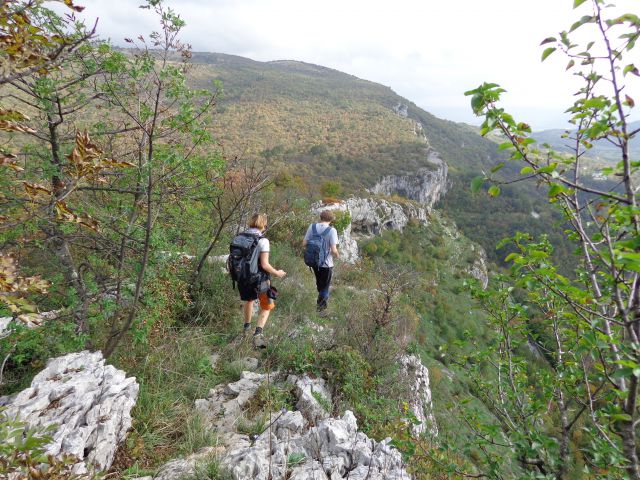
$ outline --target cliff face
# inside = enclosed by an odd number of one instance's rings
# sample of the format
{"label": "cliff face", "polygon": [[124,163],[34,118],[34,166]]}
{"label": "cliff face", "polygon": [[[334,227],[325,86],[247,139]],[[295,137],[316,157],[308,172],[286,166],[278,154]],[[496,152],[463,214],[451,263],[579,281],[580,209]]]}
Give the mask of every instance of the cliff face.
{"label": "cliff face", "polygon": [[395,230],[402,231],[411,220],[417,221],[422,225],[426,225],[428,221],[428,213],[427,209],[417,206],[409,202],[399,203],[388,201],[383,199],[367,198],[351,198],[341,203],[328,205],[316,204],[312,207],[312,211],[316,214],[325,209],[349,212],[352,221],[339,236],[341,260],[348,263],[354,263],[359,259],[357,242],[358,238],[380,235],[383,230]]}
{"label": "cliff face", "polygon": [[446,163],[442,160],[437,152],[427,149],[427,159],[434,166],[434,170],[425,168],[420,169],[416,172],[399,175],[389,175],[382,178],[370,191],[375,194],[388,195],[398,195],[415,201],[423,205],[427,210],[431,210],[433,206],[447,192],[447,180],[448,168]]}

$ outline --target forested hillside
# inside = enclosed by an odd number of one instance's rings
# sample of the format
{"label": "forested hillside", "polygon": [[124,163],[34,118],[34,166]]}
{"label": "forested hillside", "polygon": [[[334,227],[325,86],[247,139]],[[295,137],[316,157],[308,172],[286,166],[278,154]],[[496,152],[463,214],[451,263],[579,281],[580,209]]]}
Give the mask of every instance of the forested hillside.
{"label": "forested hillside", "polygon": [[[495,246],[501,239],[518,231],[531,231],[536,234],[549,233],[560,248],[559,258],[565,258],[569,248],[548,225],[561,223],[561,218],[549,208],[546,198],[533,186],[505,187],[503,196],[496,198],[471,193],[469,186],[472,179],[489,170],[502,158],[495,142],[481,137],[475,128],[435,117],[386,87],[323,67],[293,61],[259,62],[230,55],[195,53],[192,59],[197,65],[193,76],[198,87],[206,88],[216,81],[220,82],[223,90],[214,129],[229,154],[261,157],[306,184],[305,189],[318,195],[323,182],[335,182],[343,196],[362,192],[376,184],[383,176],[393,174],[414,174],[419,168],[434,168],[427,160],[426,147],[437,151],[449,167],[449,189],[441,205],[470,238],[484,246],[493,262],[501,263],[508,252],[502,249],[496,253]],[[507,166],[506,171],[517,177],[517,168]]]}
{"label": "forested hillside", "polygon": [[[484,119],[480,129],[436,118],[388,88],[335,70],[296,61],[259,62],[220,53],[194,53],[181,39],[185,21],[161,0],[148,0],[143,6],[157,21],[157,32],[131,32],[126,49],[113,47],[93,26],[45,8],[55,2],[66,14],[83,10],[74,0],[16,0],[0,4],[0,287],[0,479],[212,480],[337,478],[370,479],[640,479],[638,444],[640,373],[640,218],[638,214],[637,158],[632,147],[639,130],[628,118],[635,104],[624,78],[640,75],[626,58],[640,36],[640,19],[633,13],[615,17],[601,0],[576,0],[573,7],[587,12],[568,31],[544,40],[543,58],[564,53],[571,58],[568,68],[586,83],[571,107],[573,148],[559,153],[537,144],[529,126],[500,108],[501,86],[487,82],[467,92],[473,111]],[[264,283],[270,296],[241,301],[227,268],[231,240],[250,223],[269,238],[269,251],[257,239],[244,260],[256,259],[272,279],[250,285],[256,295]],[[330,212],[339,242],[331,289],[323,291],[302,259],[306,228]],[[618,154],[604,181],[594,180],[584,162],[594,142],[608,141]],[[604,51],[598,57],[568,40],[576,29],[588,30]],[[602,80],[609,89],[591,88]]]}

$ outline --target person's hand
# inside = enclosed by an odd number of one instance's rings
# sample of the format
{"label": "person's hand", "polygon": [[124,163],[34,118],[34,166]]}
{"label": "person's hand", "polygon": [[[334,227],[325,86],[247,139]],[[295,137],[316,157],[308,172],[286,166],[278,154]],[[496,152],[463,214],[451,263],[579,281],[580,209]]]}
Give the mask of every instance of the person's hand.
{"label": "person's hand", "polygon": [[286,276],[286,272],[282,270],[277,270],[275,273],[275,274],[278,278],[282,278]]}

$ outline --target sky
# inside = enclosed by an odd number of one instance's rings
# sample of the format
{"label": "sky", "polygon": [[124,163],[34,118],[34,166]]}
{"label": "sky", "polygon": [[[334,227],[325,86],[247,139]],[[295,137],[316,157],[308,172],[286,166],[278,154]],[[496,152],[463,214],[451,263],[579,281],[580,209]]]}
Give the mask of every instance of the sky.
{"label": "sky", "polygon": [[[519,120],[526,121],[536,130],[567,127],[566,116],[562,113],[572,102],[572,95],[579,86],[575,78],[565,72],[566,58],[556,53],[543,63],[539,60],[543,49],[539,44],[545,38],[567,29],[579,17],[589,13],[587,1],[579,10],[572,10],[573,0],[203,0],[167,0],[167,4],[187,22],[181,38],[192,45],[194,51],[217,52],[238,55],[260,61],[297,60],[325,66],[391,87],[396,92],[440,118],[475,124],[481,123],[473,114],[464,93],[485,81],[498,83],[508,91],[503,98],[505,108]],[[91,23],[98,17],[98,33],[117,45],[126,46],[122,39],[157,30],[156,19],[150,11],[138,8],[142,0],[75,0],[86,8],[81,16]],[[617,0],[618,7],[640,15],[640,0]]]}

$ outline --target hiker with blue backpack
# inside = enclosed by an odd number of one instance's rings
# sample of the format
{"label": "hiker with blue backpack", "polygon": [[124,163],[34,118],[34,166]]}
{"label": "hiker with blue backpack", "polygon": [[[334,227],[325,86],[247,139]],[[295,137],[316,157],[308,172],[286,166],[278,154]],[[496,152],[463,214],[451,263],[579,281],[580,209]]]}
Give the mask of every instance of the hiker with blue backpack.
{"label": "hiker with blue backpack", "polygon": [[243,308],[243,315],[244,319],[243,334],[246,338],[251,328],[255,301],[259,300],[260,309],[253,338],[253,348],[266,348],[263,331],[270,313],[275,307],[275,299],[278,291],[271,285],[270,276],[273,275],[281,279],[286,275],[285,271],[274,268],[269,262],[270,242],[264,235],[267,228],[267,214],[256,214],[251,217],[248,229],[235,237],[231,243],[227,266],[233,282],[237,284],[241,299],[244,303]]}
{"label": "hiker with blue backpack", "polygon": [[316,285],[318,293],[317,304],[317,311],[322,312],[326,310],[333,273],[334,259],[339,257],[337,246],[338,244],[338,237],[337,230],[331,224],[335,218],[334,213],[327,209],[320,212],[320,222],[311,224],[308,228],[303,241],[303,245],[305,248],[304,260],[306,265],[310,267],[315,275]]}

